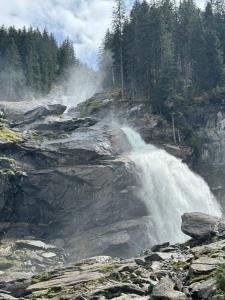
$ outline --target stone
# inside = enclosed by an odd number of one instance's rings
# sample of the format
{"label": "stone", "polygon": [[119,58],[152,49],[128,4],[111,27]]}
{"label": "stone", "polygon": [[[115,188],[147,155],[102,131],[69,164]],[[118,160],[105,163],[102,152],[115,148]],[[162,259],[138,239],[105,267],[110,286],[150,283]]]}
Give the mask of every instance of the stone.
{"label": "stone", "polygon": [[207,256],[203,256],[198,259],[193,261],[190,267],[193,272],[199,274],[206,274],[211,272],[216,269],[216,266],[225,262],[225,260],[224,259],[216,258],[211,258]]}
{"label": "stone", "polygon": [[51,258],[56,257],[56,254],[52,252],[45,252],[47,253],[42,253],[41,255],[46,258]]}
{"label": "stone", "polygon": [[58,134],[62,133],[71,132],[79,128],[84,127],[90,127],[96,124],[97,120],[93,118],[88,117],[86,118],[70,118],[62,117],[64,118],[52,116],[47,118],[43,121],[36,122],[31,125],[30,128],[39,131],[46,131],[57,132]]}
{"label": "stone", "polygon": [[19,240],[15,242],[16,246],[18,249],[23,248],[36,249],[45,250],[56,249],[58,248],[52,245],[49,245],[41,241],[33,240]]}
{"label": "stone", "polygon": [[19,298],[16,298],[8,294],[2,293],[0,291],[0,299],[3,300],[15,300]]}
{"label": "stone", "polygon": [[201,213],[185,213],[182,217],[182,224],[181,228],[184,233],[195,239],[197,239],[204,240],[209,238],[213,235],[219,234],[218,235],[225,233],[225,220],[220,218]]}
{"label": "stone", "polygon": [[0,102],[0,110],[4,113],[4,117],[8,119],[12,124],[29,124],[37,120],[46,116],[53,115],[59,115],[63,113],[66,109],[66,106],[57,103],[53,103],[49,101],[39,99],[38,101],[34,101],[8,102]]}
{"label": "stone", "polygon": [[59,275],[58,277],[50,279],[47,281],[45,281],[38,283],[30,285],[27,289],[28,292],[33,292],[45,290],[59,286],[64,287],[68,287],[73,286],[79,284],[85,283],[89,281],[96,281],[104,278],[105,274],[104,273],[88,271],[84,272],[76,271],[69,271],[62,274],[64,275]]}
{"label": "stone", "polygon": [[216,284],[215,279],[211,278],[207,279],[207,280],[195,283],[190,286],[192,296],[196,296],[201,299],[211,299],[211,298],[214,294],[216,290]]}
{"label": "stone", "polygon": [[173,256],[176,253],[169,253],[159,252],[155,252],[151,254],[150,254],[146,256],[145,255],[145,260],[146,262],[155,261],[163,261],[170,260]]}
{"label": "stone", "polygon": [[100,289],[95,290],[92,294],[91,292],[91,297],[102,295],[106,295],[106,298],[109,294],[111,298],[112,297],[115,295],[115,296],[119,294],[120,296],[122,293],[129,294],[133,294],[141,296],[143,296],[147,293],[144,290],[132,284],[128,284],[124,283],[125,284],[110,284],[110,285]]}
{"label": "stone", "polygon": [[221,251],[225,249],[225,240],[221,240],[213,243],[210,243],[206,245],[198,246],[194,246],[196,247],[191,248],[191,252],[195,254],[196,255],[201,255],[209,253],[211,254],[216,252]]}
{"label": "stone", "polygon": [[160,249],[166,248],[170,246],[170,243],[168,242],[163,244],[158,245],[154,245],[151,249],[152,252],[159,252],[162,250]]}
{"label": "stone", "polygon": [[166,278],[161,279],[159,283],[154,287],[151,295],[151,299],[154,300],[183,300],[187,299],[186,295],[183,293],[179,291],[174,290],[174,287],[175,285],[173,281],[166,277]]}
{"label": "stone", "polygon": [[138,296],[134,294],[121,294],[121,296],[112,298],[115,300],[149,300],[149,297],[147,296]]}

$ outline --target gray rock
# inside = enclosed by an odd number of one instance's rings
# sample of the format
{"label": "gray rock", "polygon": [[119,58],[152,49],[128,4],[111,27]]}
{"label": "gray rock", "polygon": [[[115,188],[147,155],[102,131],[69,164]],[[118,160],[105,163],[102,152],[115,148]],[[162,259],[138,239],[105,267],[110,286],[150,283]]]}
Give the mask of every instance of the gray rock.
{"label": "gray rock", "polygon": [[215,279],[211,278],[207,279],[207,280],[192,284],[190,287],[191,291],[191,294],[196,297],[197,296],[201,299],[212,299],[210,298],[214,295],[216,288],[216,284]]}
{"label": "gray rock", "polygon": [[174,290],[175,283],[174,285],[173,281],[168,278],[164,278],[160,280],[160,281],[153,289],[151,297],[152,300],[183,300],[187,299],[186,295],[184,293]]}
{"label": "gray rock", "polygon": [[23,124],[28,124],[46,116],[53,115],[59,115],[63,113],[66,109],[66,106],[59,104],[58,104],[43,100],[30,100],[32,101],[10,102],[0,102],[0,110],[4,113],[4,117],[8,119],[10,123],[18,125]]}
{"label": "gray rock", "polygon": [[225,234],[225,220],[220,218],[201,213],[185,213],[182,217],[182,224],[181,228],[184,233],[195,239],[199,239],[202,240],[206,239],[216,234],[221,235]]}
{"label": "gray rock", "polygon": [[118,297],[114,297],[113,299],[116,300],[149,300],[149,297],[147,296],[138,296],[134,294],[130,294],[126,295],[127,294],[122,294],[122,295]]}
{"label": "gray rock", "polygon": [[86,118],[76,118],[56,117],[51,116],[44,119],[45,120],[38,121],[31,125],[30,128],[39,131],[47,131],[56,132],[59,134],[63,132],[70,132],[75,130],[81,127],[89,127],[95,125],[97,122],[97,120],[93,118],[88,117]]}
{"label": "gray rock", "polygon": [[169,253],[159,252],[155,252],[146,256],[145,257],[145,261],[149,262],[150,261],[163,261],[170,260],[173,256],[174,255],[176,254],[174,253]]}
{"label": "gray rock", "polygon": [[35,240],[19,240],[15,241],[15,244],[18,249],[25,248],[31,249],[48,250],[52,250],[56,249],[56,247],[52,245],[49,245],[41,241]]}
{"label": "gray rock", "polygon": [[216,258],[211,258],[207,256],[203,256],[198,259],[193,261],[190,268],[194,273],[205,274],[212,272],[216,267],[219,264],[221,264],[225,262],[225,260],[224,259]]}
{"label": "gray rock", "polygon": [[16,298],[8,294],[0,293],[0,299],[3,300],[15,300],[19,298]]}
{"label": "gray rock", "polygon": [[123,293],[128,294],[132,294],[142,296],[143,296],[147,293],[144,290],[132,284],[128,284],[124,283],[125,284],[120,283],[122,284],[111,284],[110,286],[99,289],[91,293],[91,297],[102,295],[105,295],[108,299],[108,296],[113,297],[119,295],[117,294],[121,295]]}
{"label": "gray rock", "polygon": [[201,254],[201,255],[209,253],[215,253],[219,251],[221,251],[225,249],[225,240],[222,240],[212,243],[206,245],[198,246],[191,248],[191,252],[197,255]]}

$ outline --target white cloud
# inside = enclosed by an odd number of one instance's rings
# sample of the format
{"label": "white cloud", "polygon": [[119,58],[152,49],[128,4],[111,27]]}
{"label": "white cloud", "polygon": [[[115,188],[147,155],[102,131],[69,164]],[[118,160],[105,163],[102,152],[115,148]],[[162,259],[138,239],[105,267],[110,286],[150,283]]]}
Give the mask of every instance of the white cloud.
{"label": "white cloud", "polygon": [[0,19],[2,24],[9,26],[13,25],[16,27],[31,26],[38,27],[42,29],[46,27],[50,31],[54,33],[60,40],[68,36],[73,40],[78,57],[83,61],[91,63],[96,55],[106,30],[110,25],[114,0],[47,0],[43,1],[37,0],[0,0]]}
{"label": "white cloud", "polygon": [[[54,33],[58,39],[62,39],[68,36],[73,40],[78,58],[89,64],[95,65],[98,49],[102,41],[107,28],[110,26],[114,0],[0,0],[0,22],[6,26],[14,25],[16,27],[31,26],[38,27],[42,29],[46,27],[49,31]],[[135,0],[126,0],[129,4]],[[198,0],[198,2],[202,4],[205,0]]]}

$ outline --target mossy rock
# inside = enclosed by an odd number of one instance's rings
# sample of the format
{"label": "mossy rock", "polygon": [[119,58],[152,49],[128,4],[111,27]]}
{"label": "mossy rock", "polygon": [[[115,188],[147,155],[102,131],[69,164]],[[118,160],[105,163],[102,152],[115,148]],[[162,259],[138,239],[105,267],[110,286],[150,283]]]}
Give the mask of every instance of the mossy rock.
{"label": "mossy rock", "polygon": [[78,109],[79,109],[81,117],[84,117],[89,115],[102,107],[105,107],[103,106],[108,105],[109,102],[105,102],[105,100],[119,100],[121,97],[121,91],[119,90],[112,90],[114,91],[109,91],[105,93],[103,93],[97,94],[88,100],[78,105]]}
{"label": "mossy rock", "polygon": [[53,298],[57,296],[64,295],[68,293],[68,289],[65,288],[60,286],[54,286],[56,287],[49,288],[47,293],[47,297],[49,298]]}
{"label": "mossy rock", "polygon": [[225,264],[219,264],[213,274],[216,281],[217,287],[217,294],[221,294],[225,296]]}
{"label": "mossy rock", "polygon": [[179,261],[177,262],[173,262],[172,265],[173,270],[176,271],[180,269],[186,270],[189,269],[190,263],[189,263],[185,261]]}
{"label": "mossy rock", "polygon": [[46,273],[41,273],[36,275],[32,277],[32,284],[34,284],[45,281],[49,280],[49,273],[45,272]]}
{"label": "mossy rock", "polygon": [[115,263],[110,263],[112,264],[107,264],[103,265],[100,269],[100,272],[105,273],[110,273],[112,272],[120,266],[121,265],[119,265]]}
{"label": "mossy rock", "polygon": [[212,278],[212,274],[211,273],[209,274],[193,275],[191,276],[190,281],[191,285],[193,283],[199,282],[204,280],[204,281],[210,278],[211,276]]}
{"label": "mossy rock", "polygon": [[23,140],[22,134],[18,132],[16,132],[6,127],[2,127],[4,128],[0,128],[0,140],[1,140],[6,143],[10,143],[8,144],[19,142]]}
{"label": "mossy rock", "polygon": [[19,174],[21,174],[21,170],[17,163],[14,159],[5,156],[1,156],[3,157],[0,157],[0,174],[3,175],[15,176]]}

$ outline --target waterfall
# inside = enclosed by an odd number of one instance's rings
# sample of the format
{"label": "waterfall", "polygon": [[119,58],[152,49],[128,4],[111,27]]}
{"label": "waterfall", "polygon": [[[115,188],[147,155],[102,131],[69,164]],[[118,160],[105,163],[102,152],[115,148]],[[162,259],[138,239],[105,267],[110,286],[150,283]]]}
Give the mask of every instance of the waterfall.
{"label": "waterfall", "polygon": [[139,196],[142,201],[144,201],[149,212],[151,221],[149,225],[149,237],[152,244],[156,244],[166,242],[176,243],[185,241],[188,237],[181,232],[181,215],[186,212],[201,212],[216,216],[221,216],[221,211],[220,207],[205,181],[199,176],[193,172],[179,159],[167,153],[165,150],[159,149],[152,145],[145,143],[139,134],[129,127],[125,127],[121,129],[125,133],[132,148],[129,156],[136,166],[141,185]]}

